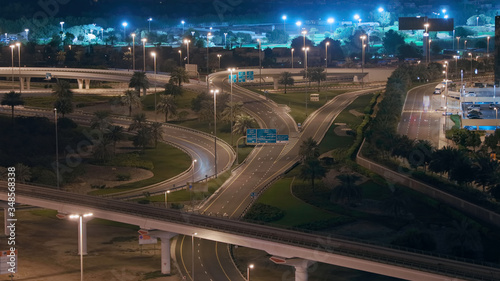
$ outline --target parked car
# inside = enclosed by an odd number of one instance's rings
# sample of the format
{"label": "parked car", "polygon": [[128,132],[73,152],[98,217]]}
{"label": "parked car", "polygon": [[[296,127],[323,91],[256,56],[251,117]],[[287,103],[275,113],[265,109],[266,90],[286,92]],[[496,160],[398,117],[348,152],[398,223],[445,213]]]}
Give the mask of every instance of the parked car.
{"label": "parked car", "polygon": [[497,105],[492,103],[490,104],[489,105],[489,109],[494,109],[500,107]]}
{"label": "parked car", "polygon": [[471,104],[473,105],[469,105],[467,108],[467,110],[474,110],[472,109],[479,111],[481,110],[481,106],[478,104]]}
{"label": "parked car", "polygon": [[483,119],[483,118],[477,115],[473,115],[469,117],[468,115],[469,120],[470,119]]}
{"label": "parked car", "polygon": [[469,109],[467,113],[470,114],[482,115],[482,112],[478,110],[474,109],[471,109],[470,111]]}
{"label": "parked car", "polygon": [[477,95],[473,92],[467,92],[469,93],[465,94],[465,97],[476,97]]}

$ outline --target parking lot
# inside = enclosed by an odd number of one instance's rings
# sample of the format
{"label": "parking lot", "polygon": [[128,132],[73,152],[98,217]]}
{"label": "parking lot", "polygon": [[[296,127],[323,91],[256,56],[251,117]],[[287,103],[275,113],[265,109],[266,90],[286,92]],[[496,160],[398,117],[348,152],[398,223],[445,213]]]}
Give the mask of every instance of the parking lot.
{"label": "parking lot", "polygon": [[[474,104],[474,108],[470,107],[473,105],[470,103],[463,103],[462,106],[462,118],[475,119],[494,119],[497,117],[497,113],[494,108],[496,108],[500,111],[500,104]],[[477,116],[478,117],[473,117],[473,116]]]}

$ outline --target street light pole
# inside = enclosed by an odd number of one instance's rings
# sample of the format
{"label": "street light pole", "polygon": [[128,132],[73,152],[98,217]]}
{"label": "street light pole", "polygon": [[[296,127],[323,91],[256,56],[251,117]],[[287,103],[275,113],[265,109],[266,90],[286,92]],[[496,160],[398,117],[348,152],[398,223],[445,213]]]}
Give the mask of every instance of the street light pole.
{"label": "street light pole", "polygon": [[361,81],[362,88],[364,85],[364,73],[365,55],[365,49],[366,45],[365,43],[366,35],[359,36],[362,41],[362,73]]}
{"label": "street light pole", "polygon": [[136,34],[134,33],[131,34],[133,41],[132,49],[133,61],[133,70],[135,73],[135,38]]}
{"label": "street light pole", "polygon": [[198,233],[193,233],[192,236],[192,281],[196,280],[195,279],[195,272],[194,255],[194,238],[197,234]]}
{"label": "street light pole", "polygon": [[146,65],[145,52],[145,48],[147,40],[146,38],[142,38],[141,40],[143,43],[143,71],[146,72]]}
{"label": "street light pole", "polygon": [[294,67],[294,62],[293,58],[294,48],[291,48],[291,62],[292,70]]}
{"label": "street light pole", "polygon": [[472,58],[472,53],[468,53],[469,57],[470,55],[471,67],[471,83],[470,87],[472,87],[473,79],[473,73]]}
{"label": "street light pole", "polygon": [[148,33],[152,32],[151,31],[150,26],[151,28],[151,24],[152,18],[150,18],[152,17],[148,18]]}
{"label": "street light pole", "polygon": [[487,36],[487,55],[489,58],[489,44],[490,36]]}
{"label": "street light pole", "polygon": [[221,57],[222,55],[221,54],[217,54],[217,56],[219,60],[219,67],[218,67],[220,70],[221,66]]}
{"label": "street light pole", "polygon": [[211,35],[210,31],[207,35],[207,61],[206,59],[207,63],[207,74],[206,78],[207,88],[207,92],[209,89],[209,72],[210,74],[209,67],[209,38]]}
{"label": "street light pole", "polygon": [[26,37],[26,41],[29,41],[29,36],[28,38],[29,30],[30,29],[25,29]]}
{"label": "street light pole", "polygon": [[58,148],[58,138],[57,117],[57,108],[55,108],[53,109],[54,113],[55,131],[55,137],[56,143],[55,141],[56,159],[56,186],[58,190],[59,188],[59,164],[58,157],[59,159]]}
{"label": "street light pole", "polygon": [[183,19],[181,22],[183,30],[182,28],[182,35],[184,35],[185,29],[185,22]]}
{"label": "street light pole", "polygon": [[126,34],[126,28],[128,25],[128,23],[127,22],[123,22],[122,25],[124,29],[124,37],[123,38],[125,42]]}
{"label": "street light pole", "polygon": [[187,64],[190,64],[190,57],[189,46],[190,40],[186,40],[188,39],[184,40],[185,45],[186,43],[187,49]]}
{"label": "street light pole", "polygon": [[224,39],[225,37],[224,44],[224,48],[228,47],[227,46],[227,34],[229,33],[224,33]]}
{"label": "street light pole", "polygon": [[179,66],[182,67],[182,51],[180,50],[178,50],[179,56]]}
{"label": "street light pole", "polygon": [[284,33],[286,33],[286,22],[287,16],[285,15],[283,15],[282,18],[284,26]]}
{"label": "street light pole", "polygon": [[61,21],[60,23],[61,27],[61,32],[65,32],[64,31],[63,27],[65,22]]}
{"label": "street light pole", "polygon": [[466,45],[467,47],[467,40],[465,40],[464,43],[464,50],[467,50]]}
{"label": "street light pole", "polygon": [[259,48],[258,52],[259,56],[259,79],[260,85],[262,88],[262,81],[261,68],[262,70],[261,63],[261,41],[262,40],[258,39],[257,40],[259,44]]}
{"label": "street light pole", "polygon": [[248,267],[247,265],[247,281],[250,281],[250,269],[253,269],[254,267],[253,263],[252,265],[251,263]]}
{"label": "street light pole", "polygon": [[227,70],[231,71],[230,72],[230,94],[231,112],[231,118],[230,122],[231,122],[230,126],[231,130],[231,146],[233,146],[233,118],[234,120],[233,111],[233,75],[233,71],[235,71],[235,68],[231,68]]}
{"label": "street light pole", "polygon": [[155,122],[157,122],[157,101],[156,97],[157,87],[157,71],[156,54],[154,51],[152,54],[154,61],[154,71],[155,89],[154,93],[155,101]]}
{"label": "street light pole", "polygon": [[11,49],[11,56],[12,62],[11,66],[12,78],[12,88],[14,91],[14,51],[15,45],[11,45],[9,46]]}
{"label": "street light pole", "polygon": [[168,197],[167,196],[170,192],[170,190],[167,190],[165,193],[165,207],[168,208]]}
{"label": "street light pole", "polygon": [[80,280],[83,281],[83,234],[84,236],[83,229],[83,218],[85,217],[89,217],[93,215],[92,213],[87,213],[89,214],[77,215],[71,215],[68,217],[72,219],[79,218],[79,242],[80,262],[80,269],[81,273],[80,276]]}
{"label": "street light pole", "polygon": [[214,97],[214,162],[215,178],[217,178],[217,141],[216,132],[217,128],[216,121],[216,106],[217,102],[216,97],[219,90],[210,90]]}
{"label": "street light pole", "polygon": [[325,68],[327,72],[328,66],[328,47],[330,43],[328,42],[326,42],[325,45]]}
{"label": "street light pole", "polygon": [[20,94],[22,91],[23,85],[23,81],[21,77],[21,48],[20,50],[21,43],[17,42],[15,45],[17,46],[18,52],[18,65],[20,85]]}
{"label": "street light pole", "polygon": [[309,47],[304,47],[303,50],[305,53],[305,68],[306,84],[305,101],[305,115],[307,116],[308,97],[308,79],[307,62],[307,52],[309,51]]}

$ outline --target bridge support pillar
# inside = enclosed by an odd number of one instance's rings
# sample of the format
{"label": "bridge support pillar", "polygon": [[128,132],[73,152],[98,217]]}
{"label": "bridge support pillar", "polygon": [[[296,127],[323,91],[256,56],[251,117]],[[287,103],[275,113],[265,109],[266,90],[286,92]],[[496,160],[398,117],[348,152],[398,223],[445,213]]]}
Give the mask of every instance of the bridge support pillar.
{"label": "bridge support pillar", "polygon": [[24,86],[25,78],[23,77],[19,77],[20,84],[20,88],[22,92],[24,90]]}
{"label": "bridge support pillar", "polygon": [[8,202],[0,201],[0,208],[3,208],[4,214],[4,232],[5,236],[9,236],[10,231],[9,230],[7,227],[8,225],[8,209],[9,207],[7,203]]}
{"label": "bridge support pillar", "polygon": [[27,90],[30,90],[31,89],[30,85],[31,77],[25,77],[26,85]]}
{"label": "bridge support pillar", "polygon": [[307,281],[308,279],[308,267],[315,263],[316,262],[308,260],[297,258],[283,258],[274,256],[270,258],[270,260],[277,264],[287,265],[295,267],[295,281]]}
{"label": "bridge support pillar", "polygon": [[161,239],[161,273],[164,274],[171,274],[171,254],[170,250],[171,248],[171,244],[170,239],[179,234],[161,231],[150,231],[149,234],[152,237]]}
{"label": "bridge support pillar", "polygon": [[278,78],[277,77],[273,77],[274,86],[274,90],[278,90]]}
{"label": "bridge support pillar", "polygon": [[85,87],[88,91],[90,88],[90,79],[85,79]]}
{"label": "bridge support pillar", "polygon": [[79,90],[82,90],[83,88],[83,79],[77,79],[78,87]]}

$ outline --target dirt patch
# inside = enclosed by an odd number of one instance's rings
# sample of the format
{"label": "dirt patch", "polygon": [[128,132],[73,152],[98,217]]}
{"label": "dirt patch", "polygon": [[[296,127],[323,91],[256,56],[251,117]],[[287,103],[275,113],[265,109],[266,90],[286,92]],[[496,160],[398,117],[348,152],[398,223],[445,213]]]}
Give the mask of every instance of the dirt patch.
{"label": "dirt patch", "polygon": [[347,131],[351,131],[351,129],[346,125],[339,125],[334,128],[334,133],[339,136],[348,136]]}
{"label": "dirt patch", "polygon": [[[152,177],[154,174],[150,171],[145,169],[130,167],[123,167],[101,166],[87,164],[83,164],[83,168],[86,172],[81,176],[77,177],[75,182],[66,185],[64,189],[72,192],[85,194],[93,190],[91,186],[100,186],[104,185],[108,188],[132,182],[143,180]],[[122,181],[116,180],[119,175],[130,175],[130,179]]]}
{"label": "dirt patch", "polygon": [[[19,271],[14,276],[14,280],[59,281],[65,281],[80,280],[80,259],[78,253],[78,231],[77,222],[69,219],[58,220],[54,217],[35,215],[30,211],[17,211],[18,223],[16,231],[16,239],[19,257],[18,264]],[[142,245],[142,252],[138,242],[136,229],[108,225],[91,221],[87,224],[88,236],[88,255],[84,256],[84,280],[135,281],[145,280],[145,274],[160,271],[160,245]],[[164,276],[147,280],[176,281],[181,279],[174,276]],[[7,275],[0,275],[0,281],[7,281],[11,279]],[[3,251],[6,240],[2,237],[0,241]],[[175,268],[172,263],[172,273],[175,273]]]}
{"label": "dirt patch", "polygon": [[358,110],[352,109],[348,111],[350,112],[348,113],[350,113],[355,116],[358,117],[364,116],[364,114],[357,111]]}

